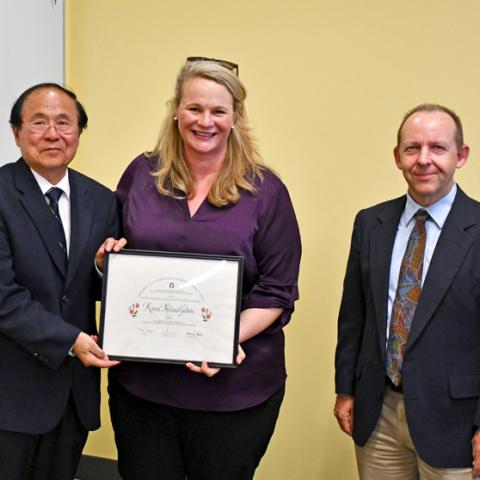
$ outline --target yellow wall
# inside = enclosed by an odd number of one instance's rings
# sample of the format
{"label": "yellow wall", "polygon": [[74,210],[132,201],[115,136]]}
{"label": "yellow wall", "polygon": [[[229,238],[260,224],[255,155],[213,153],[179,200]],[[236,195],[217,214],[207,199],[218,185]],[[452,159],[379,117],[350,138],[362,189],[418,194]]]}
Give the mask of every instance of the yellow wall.
{"label": "yellow wall", "polygon": [[[291,193],[302,230],[304,252],[301,276],[301,298],[293,321],[286,331],[289,378],[286,398],[274,438],[256,476],[258,480],[356,479],[351,441],[340,433],[332,416],[333,395],[333,365],[337,313],[353,218],[358,209],[404,193],[404,183],[393,163],[392,150],[396,128],[404,111],[424,101],[440,102],[457,110],[464,120],[466,137],[472,148],[470,163],[457,175],[460,185],[473,196],[480,197],[480,104],[480,64],[478,60],[480,5],[477,0],[231,0],[68,0],[67,5],[67,83],[77,91],[90,116],[90,127],[84,135],[74,167],[113,188],[123,170],[135,155],[153,146],[166,101],[172,94],[174,78],[187,55],[201,55],[229,59],[240,64],[240,74],[249,91],[248,108],[265,160],[281,174]],[[105,410],[105,426],[90,437],[86,453],[111,457],[116,456]]]}

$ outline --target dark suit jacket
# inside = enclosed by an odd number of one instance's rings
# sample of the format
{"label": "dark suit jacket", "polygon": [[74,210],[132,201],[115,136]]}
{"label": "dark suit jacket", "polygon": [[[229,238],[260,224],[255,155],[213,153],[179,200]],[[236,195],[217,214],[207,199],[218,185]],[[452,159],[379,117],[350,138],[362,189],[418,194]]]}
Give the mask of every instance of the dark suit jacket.
{"label": "dark suit jacket", "polygon": [[[417,451],[423,460],[434,467],[472,467],[471,440],[480,418],[480,204],[468,197],[459,189],[437,243],[421,293],[405,352],[403,371],[404,398],[410,432]],[[356,216],[339,318],[338,344],[336,354],[336,393],[354,395],[354,439],[357,444],[364,445],[375,427],[381,411],[385,386],[386,326],[390,261],[397,228],[405,203],[405,196],[362,211]]]}
{"label": "dark suit jacket", "polygon": [[24,160],[5,165],[0,171],[0,430],[39,434],[50,430],[61,420],[71,391],[81,422],[89,430],[99,427],[99,371],[95,368],[85,368],[77,358],[71,357],[68,353],[80,331],[95,335],[95,301],[100,298],[101,283],[94,269],[95,252],[106,237],[118,235],[118,218],[114,194],[98,183],[73,170],[69,169],[71,217],[71,240],[68,268],[65,272],[61,249],[55,240],[55,220],[36,181]]}

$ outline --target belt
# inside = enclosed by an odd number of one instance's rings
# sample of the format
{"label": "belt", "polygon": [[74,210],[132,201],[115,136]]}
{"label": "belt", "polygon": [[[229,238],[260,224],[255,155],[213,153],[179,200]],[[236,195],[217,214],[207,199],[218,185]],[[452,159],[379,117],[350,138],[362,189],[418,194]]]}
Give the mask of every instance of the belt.
{"label": "belt", "polygon": [[392,390],[396,392],[403,393],[403,386],[401,382],[401,384],[397,386],[393,384],[393,383],[387,375],[385,378],[385,380],[386,386]]}

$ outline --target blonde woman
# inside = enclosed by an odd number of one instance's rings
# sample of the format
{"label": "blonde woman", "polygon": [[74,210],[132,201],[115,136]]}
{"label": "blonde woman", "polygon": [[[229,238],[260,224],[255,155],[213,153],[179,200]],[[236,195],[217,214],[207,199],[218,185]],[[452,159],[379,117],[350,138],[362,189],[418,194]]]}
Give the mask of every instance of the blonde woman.
{"label": "blonde woman", "polygon": [[154,150],[134,159],[121,178],[116,193],[122,209],[123,229],[130,248],[226,255],[241,255],[244,259],[243,288],[239,340],[241,345],[238,368],[219,370],[206,364],[186,366],[124,362],[110,372],[110,408],[119,457],[119,469],[123,479],[214,480],[242,480],[251,479],[272,435],[284,394],[285,373],[283,328],[289,320],[297,297],[297,281],[301,247],[297,223],[287,189],[275,174],[263,164],[250,133],[244,103],[246,92],[238,77],[238,67],[230,62],[200,58],[190,58],[178,75],[175,92]]}

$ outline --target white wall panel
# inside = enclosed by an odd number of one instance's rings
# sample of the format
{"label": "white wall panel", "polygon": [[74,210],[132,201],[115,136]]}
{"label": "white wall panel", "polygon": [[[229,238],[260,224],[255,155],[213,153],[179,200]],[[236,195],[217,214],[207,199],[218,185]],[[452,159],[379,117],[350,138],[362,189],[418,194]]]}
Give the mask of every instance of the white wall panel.
{"label": "white wall panel", "polygon": [[19,157],[19,151],[15,144],[8,121],[12,105],[16,98],[28,87],[41,82],[56,82],[63,85],[64,79],[64,0],[0,0],[0,165],[14,161]]}

